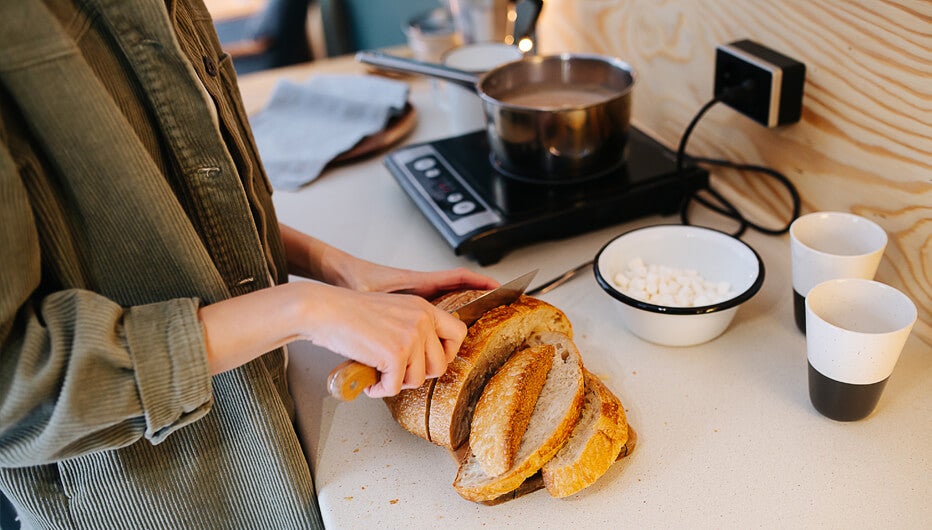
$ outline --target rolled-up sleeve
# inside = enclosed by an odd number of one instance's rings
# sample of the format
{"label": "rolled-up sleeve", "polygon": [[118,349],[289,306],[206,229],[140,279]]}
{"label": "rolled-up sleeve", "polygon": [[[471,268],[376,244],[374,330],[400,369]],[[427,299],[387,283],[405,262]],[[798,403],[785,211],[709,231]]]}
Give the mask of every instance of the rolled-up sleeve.
{"label": "rolled-up sleeve", "polygon": [[153,443],[161,442],[172,432],[209,412],[213,399],[203,335],[197,315],[198,299],[186,298],[127,308],[88,290],[70,289],[39,296],[41,267],[39,239],[29,199],[8,150],[0,142],[0,272],[0,388],[0,467],[18,467],[47,463],[102,450],[124,447],[145,437]]}
{"label": "rolled-up sleeve", "polygon": [[131,308],[124,317],[126,340],[135,371],[135,378],[146,420],[146,437],[157,443],[174,430],[202,416],[209,406],[212,394],[203,333],[197,315],[197,302],[190,299],[177,299],[166,302]]}

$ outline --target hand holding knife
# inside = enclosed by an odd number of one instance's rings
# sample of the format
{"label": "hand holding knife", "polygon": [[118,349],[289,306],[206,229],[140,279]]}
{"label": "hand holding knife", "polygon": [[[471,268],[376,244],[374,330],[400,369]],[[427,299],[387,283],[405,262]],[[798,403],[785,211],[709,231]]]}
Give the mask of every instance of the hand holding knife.
{"label": "hand holding knife", "polygon": [[[496,307],[509,304],[518,299],[526,290],[538,271],[534,270],[506,283],[449,312],[468,326],[477,320],[487,311]],[[328,377],[328,389],[331,395],[342,400],[353,400],[366,388],[378,382],[380,373],[373,367],[351,360],[347,360],[332,370]]]}

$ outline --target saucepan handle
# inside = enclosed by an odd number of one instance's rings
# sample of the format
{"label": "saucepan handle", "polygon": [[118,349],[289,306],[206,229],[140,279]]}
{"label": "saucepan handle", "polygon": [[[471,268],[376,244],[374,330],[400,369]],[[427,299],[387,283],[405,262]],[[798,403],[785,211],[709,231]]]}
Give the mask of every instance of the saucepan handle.
{"label": "saucepan handle", "polygon": [[448,67],[441,64],[427,62],[370,50],[358,52],[356,56],[356,61],[365,64],[384,70],[406,73],[418,74],[441,79],[475,90],[477,89],[478,76],[470,72]]}

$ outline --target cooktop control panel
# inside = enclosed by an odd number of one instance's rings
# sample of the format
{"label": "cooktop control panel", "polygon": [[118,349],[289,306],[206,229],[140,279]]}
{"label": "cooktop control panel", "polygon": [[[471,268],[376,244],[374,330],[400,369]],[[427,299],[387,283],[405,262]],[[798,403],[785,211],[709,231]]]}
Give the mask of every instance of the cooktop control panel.
{"label": "cooktop control panel", "polygon": [[402,174],[402,184],[418,203],[435,225],[439,222],[457,236],[463,236],[487,226],[500,223],[502,219],[456,172],[434,147],[428,144],[400,150],[390,155],[398,171]]}

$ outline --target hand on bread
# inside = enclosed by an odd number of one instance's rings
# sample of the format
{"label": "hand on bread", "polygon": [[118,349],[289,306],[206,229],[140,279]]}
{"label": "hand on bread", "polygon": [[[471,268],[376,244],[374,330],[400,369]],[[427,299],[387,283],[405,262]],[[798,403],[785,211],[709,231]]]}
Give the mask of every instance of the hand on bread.
{"label": "hand on bread", "polygon": [[497,288],[500,282],[465,268],[428,272],[414,271],[389,267],[361,261],[352,268],[353,272],[352,278],[345,286],[360,291],[411,294],[430,300],[443,293],[473,289],[484,290]]}
{"label": "hand on bread", "polygon": [[356,291],[412,294],[429,299],[449,291],[469,289],[492,289],[499,286],[498,282],[491,278],[464,268],[429,272],[423,272],[381,265],[357,257],[284,225],[280,225],[281,232],[289,267],[289,273],[318,280],[331,285],[348,288]]}
{"label": "hand on bread", "polygon": [[308,319],[309,331],[308,339],[337,353],[377,369],[380,373],[380,381],[365,390],[370,397],[382,397],[394,395],[404,388],[417,388],[425,379],[438,377],[444,373],[448,364],[455,356],[466,334],[466,326],[450,314],[435,307],[423,298],[411,295],[357,292],[339,288],[330,288],[321,293],[325,298],[317,305],[319,312]]}

